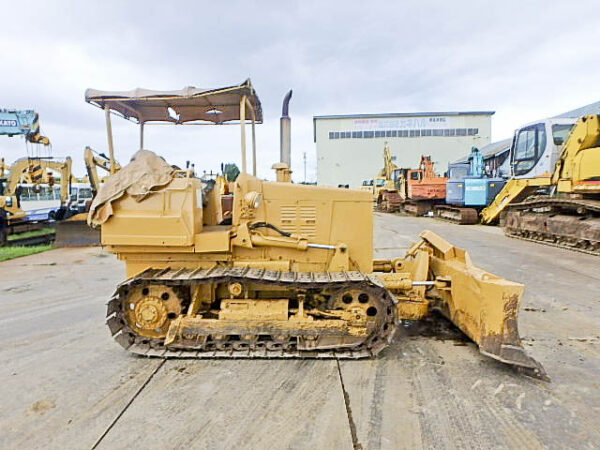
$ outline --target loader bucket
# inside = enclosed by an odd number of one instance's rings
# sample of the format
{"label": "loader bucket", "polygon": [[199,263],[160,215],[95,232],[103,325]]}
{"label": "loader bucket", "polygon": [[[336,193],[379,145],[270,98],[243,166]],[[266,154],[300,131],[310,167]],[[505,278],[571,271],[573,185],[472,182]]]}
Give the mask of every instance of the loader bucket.
{"label": "loader bucket", "polygon": [[500,361],[519,367],[527,374],[545,380],[549,380],[542,366],[527,354],[521,343],[517,323],[518,310],[525,285],[504,279],[474,266],[467,251],[454,246],[430,231],[423,231],[420,236],[423,241],[421,248],[430,254],[430,270],[436,279],[447,281],[446,287],[437,287],[433,293],[434,299],[433,306],[440,311],[479,346],[481,353]]}
{"label": "loader bucket", "polygon": [[56,235],[54,245],[56,247],[75,247],[96,246],[100,245],[100,230],[89,227],[87,223],[87,213],[82,213],[73,216],[67,219],[56,222]]}

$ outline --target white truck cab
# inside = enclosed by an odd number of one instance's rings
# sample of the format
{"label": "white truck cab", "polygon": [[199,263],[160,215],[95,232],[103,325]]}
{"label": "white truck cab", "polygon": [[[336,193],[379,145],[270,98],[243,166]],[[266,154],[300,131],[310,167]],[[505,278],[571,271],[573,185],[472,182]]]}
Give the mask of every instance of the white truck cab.
{"label": "white truck cab", "polygon": [[511,170],[513,178],[532,178],[550,176],[553,172],[562,147],[578,118],[553,118],[534,122],[520,128],[515,131],[511,148]]}

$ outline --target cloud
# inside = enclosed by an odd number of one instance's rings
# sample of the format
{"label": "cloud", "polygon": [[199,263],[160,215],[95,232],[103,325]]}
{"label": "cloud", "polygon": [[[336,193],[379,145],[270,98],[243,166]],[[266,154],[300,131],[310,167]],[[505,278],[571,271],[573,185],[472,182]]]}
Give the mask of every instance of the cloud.
{"label": "cloud", "polygon": [[[485,2],[473,1],[349,2],[345,1],[247,2],[116,2],[47,2],[31,0],[26,15],[17,1],[4,6],[0,32],[3,48],[2,107],[37,110],[40,114],[43,131],[52,139],[56,155],[72,155],[77,173],[83,175],[82,154],[85,145],[106,152],[103,113],[82,101],[86,87],[122,91],[140,86],[157,89],[177,89],[184,86],[215,87],[237,83],[250,76],[263,102],[266,123],[258,127],[259,175],[272,177],[271,165],[278,157],[278,120],[283,96],[289,88],[295,89],[291,105],[293,137],[293,167],[298,180],[303,178],[302,153],[307,153],[308,177],[314,179],[316,160],[312,132],[312,115],[332,114],[490,109],[498,112],[493,118],[493,139],[503,139],[522,123],[549,116],[598,100],[598,46],[594,40],[595,22],[582,20],[581,11],[595,11],[595,1],[581,1],[575,9],[568,2],[522,1]],[[239,131],[232,127],[148,127],[147,146],[180,165],[192,159],[198,169],[217,170],[222,161],[239,161]],[[138,146],[135,125],[114,119],[118,159],[125,163]],[[26,153],[23,141],[0,137],[0,152],[9,162]]]}

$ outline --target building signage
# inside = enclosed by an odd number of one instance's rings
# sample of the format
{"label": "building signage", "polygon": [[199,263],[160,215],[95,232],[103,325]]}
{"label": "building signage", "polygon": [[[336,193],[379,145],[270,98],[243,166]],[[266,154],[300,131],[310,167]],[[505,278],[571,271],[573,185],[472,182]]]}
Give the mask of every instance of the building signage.
{"label": "building signage", "polygon": [[448,128],[449,118],[445,117],[411,117],[409,118],[396,118],[368,119],[357,119],[353,120],[353,130],[377,130],[400,129],[441,129]]}
{"label": "building signage", "polygon": [[11,119],[0,119],[0,126],[5,127],[17,127],[17,120]]}

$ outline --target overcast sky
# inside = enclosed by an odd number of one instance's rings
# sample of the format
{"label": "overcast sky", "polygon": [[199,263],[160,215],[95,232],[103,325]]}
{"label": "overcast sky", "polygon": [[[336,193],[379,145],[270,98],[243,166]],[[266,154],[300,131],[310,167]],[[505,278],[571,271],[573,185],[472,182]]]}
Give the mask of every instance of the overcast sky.
{"label": "overcast sky", "polygon": [[[315,179],[316,159],[312,133],[312,115],[366,113],[474,110],[496,110],[492,120],[492,140],[507,138],[518,125],[600,100],[597,1],[397,1],[381,2],[271,1],[258,2],[90,1],[53,1],[3,2],[0,32],[2,47],[2,75],[0,108],[34,109],[39,112],[43,132],[53,141],[53,156],[72,155],[77,175],[83,175],[82,154],[86,145],[103,152],[107,151],[103,112],[83,102],[85,89],[126,90],[141,87],[164,90],[191,86],[210,88],[237,84],[250,77],[262,101],[265,123],[257,128],[259,175],[272,178],[270,167],[278,158],[278,131],[282,97],[289,88],[295,90],[290,109],[292,118],[292,157],[296,180],[303,180],[302,153],[307,153],[309,179]],[[217,169],[222,161],[239,161],[239,130],[230,126],[214,127],[148,127],[145,147],[164,156],[170,163],[182,165],[189,159],[196,163],[196,169]],[[114,117],[116,155],[123,164],[137,148],[137,126]],[[0,153],[9,163],[27,153],[23,139],[0,137]]]}

